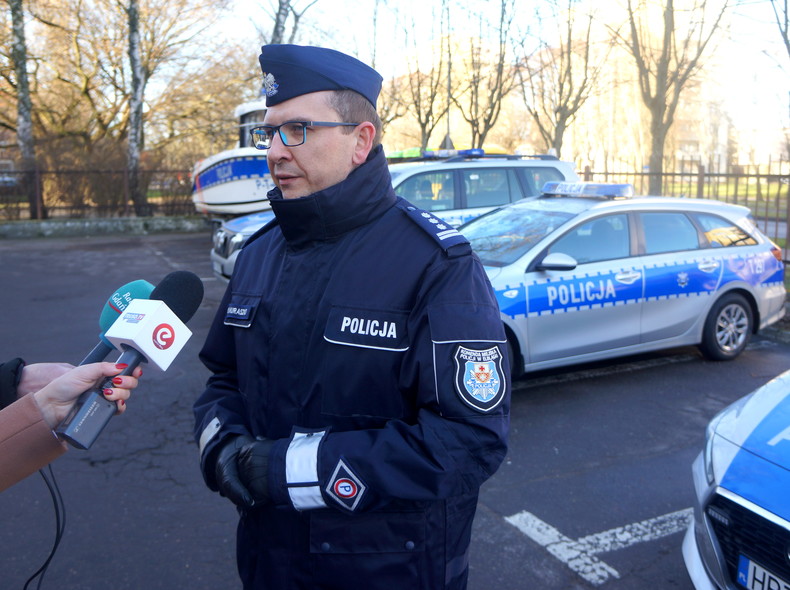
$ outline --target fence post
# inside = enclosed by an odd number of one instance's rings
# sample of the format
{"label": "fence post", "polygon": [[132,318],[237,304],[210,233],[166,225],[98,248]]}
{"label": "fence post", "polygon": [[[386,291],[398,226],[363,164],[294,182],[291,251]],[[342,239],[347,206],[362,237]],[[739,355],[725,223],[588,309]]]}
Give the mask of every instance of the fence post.
{"label": "fence post", "polygon": [[705,166],[701,164],[698,167],[697,189],[696,194],[697,198],[704,198],[705,174]]}
{"label": "fence post", "polygon": [[[788,252],[790,252],[790,174],[788,174],[787,179],[788,180],[786,194],[787,192],[786,201],[785,235],[784,262],[788,263]],[[776,192],[779,196],[780,191]],[[781,185],[781,178],[780,180],[780,187]],[[780,168],[780,174],[781,172],[781,166]]]}
{"label": "fence post", "polygon": [[585,166],[584,171],[583,177],[585,182],[586,181],[588,182],[592,181],[592,173],[590,165],[589,164]]}

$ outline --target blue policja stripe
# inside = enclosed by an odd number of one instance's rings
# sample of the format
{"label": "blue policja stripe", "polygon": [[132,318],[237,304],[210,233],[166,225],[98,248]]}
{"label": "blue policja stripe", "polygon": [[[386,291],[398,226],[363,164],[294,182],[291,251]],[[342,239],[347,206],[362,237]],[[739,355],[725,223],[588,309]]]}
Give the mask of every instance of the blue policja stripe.
{"label": "blue policja stripe", "polygon": [[513,288],[509,287],[501,290],[496,290],[495,295],[501,312],[513,318],[526,315],[526,288],[523,283]]}
{"label": "blue policja stripe", "polygon": [[721,262],[710,272],[703,271],[699,268],[700,260],[688,262],[682,262],[662,266],[645,268],[645,300],[680,297],[713,292],[718,286],[721,273]]}
{"label": "blue policja stripe", "polygon": [[630,284],[625,284],[617,281],[615,277],[620,271],[615,272],[603,273],[598,275],[576,276],[565,279],[536,283],[529,286],[528,294],[529,298],[529,305],[528,314],[533,315],[541,315],[545,313],[553,313],[570,310],[581,307],[600,306],[631,303],[637,303],[642,295],[642,278],[637,280]]}
{"label": "blue policja stripe", "polygon": [[264,154],[262,157],[252,157],[234,158],[230,160],[224,161],[210,168],[199,175],[199,186],[204,189],[208,188],[215,185],[242,179],[261,177],[270,173],[269,171],[266,158]]}

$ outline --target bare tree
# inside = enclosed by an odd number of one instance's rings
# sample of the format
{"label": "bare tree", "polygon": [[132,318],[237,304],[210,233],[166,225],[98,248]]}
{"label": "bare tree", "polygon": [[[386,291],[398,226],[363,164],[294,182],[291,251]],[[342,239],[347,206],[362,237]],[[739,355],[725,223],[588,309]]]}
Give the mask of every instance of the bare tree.
{"label": "bare tree", "polygon": [[141,189],[140,182],[140,156],[143,146],[143,103],[146,80],[142,65],[140,41],[138,0],[130,0],[126,9],[128,19],[129,41],[128,50],[131,78],[131,93],[129,101],[130,121],[129,121],[127,165],[128,189],[137,216],[146,216],[151,214],[146,195]]}
{"label": "bare tree", "polygon": [[[404,39],[411,44],[406,61],[408,73],[401,78],[401,88],[400,99],[405,110],[417,123],[420,135],[418,139],[421,151],[427,149],[430,138],[436,128],[449,111],[451,90],[447,86],[450,48],[449,47],[450,40],[446,30],[442,30],[438,36],[441,45],[431,52],[421,51],[417,41],[411,33],[416,29],[415,25],[412,21],[404,26]],[[443,29],[447,26],[444,18],[440,17],[431,19],[434,24],[438,21]],[[446,14],[444,1],[440,10],[442,15]],[[430,63],[424,63],[426,54]]]}
{"label": "bare tree", "polygon": [[536,21],[543,37],[548,31],[557,30],[557,36],[552,39],[541,39],[538,50],[530,54],[526,51],[519,73],[520,85],[524,103],[541,136],[546,149],[552,148],[555,154],[560,158],[565,131],[594,90],[602,67],[605,62],[612,44],[607,42],[602,51],[594,51],[592,36],[594,14],[579,14],[574,7],[578,0],[554,0],[548,3],[551,13],[546,20],[536,8]]}
{"label": "bare tree", "polygon": [[[662,179],[666,138],[675,118],[675,114],[683,91],[689,81],[699,70],[702,56],[719,28],[730,0],[681,0],[683,11],[675,10],[675,0],[661,0],[657,3],[661,18],[652,18],[657,14],[651,8],[657,4],[649,0],[627,0],[628,23],[630,34],[624,41],[637,66],[638,80],[642,99],[649,112],[651,144],[649,163],[649,193],[658,195],[662,193]],[[676,19],[678,12],[686,16],[681,24]],[[653,33],[659,23],[661,36],[657,38]]]}
{"label": "bare tree", "polygon": [[23,0],[8,0],[12,19],[12,39],[11,58],[13,63],[16,80],[17,115],[16,134],[21,157],[22,185],[27,195],[30,219],[38,219],[45,216],[39,193],[36,188],[35,181],[36,162],[32,118],[32,105],[27,66],[27,47],[25,35]]}
{"label": "bare tree", "polygon": [[770,0],[778,28],[789,58],[790,56],[790,39],[788,35],[790,28],[790,13],[788,9],[788,0]]}
{"label": "bare tree", "polygon": [[501,111],[503,99],[515,88],[518,79],[516,66],[508,61],[513,0],[500,0],[499,5],[498,19],[495,25],[496,40],[488,45],[483,39],[482,31],[485,25],[483,16],[480,16],[481,35],[477,38],[470,38],[468,52],[463,52],[460,66],[465,75],[465,83],[457,94],[452,95],[452,101],[458,108],[464,120],[469,124],[472,147],[482,148],[488,133],[496,123]]}
{"label": "bare tree", "polygon": [[[256,26],[259,36],[263,39],[264,44],[270,44],[293,43],[296,38],[300,22],[306,11],[318,2],[318,0],[310,0],[302,9],[297,9],[294,5],[292,0],[277,0],[277,7],[272,16],[274,22],[271,34],[268,34],[263,27]],[[286,38],[286,31],[289,18],[293,18],[293,22],[287,41]]]}

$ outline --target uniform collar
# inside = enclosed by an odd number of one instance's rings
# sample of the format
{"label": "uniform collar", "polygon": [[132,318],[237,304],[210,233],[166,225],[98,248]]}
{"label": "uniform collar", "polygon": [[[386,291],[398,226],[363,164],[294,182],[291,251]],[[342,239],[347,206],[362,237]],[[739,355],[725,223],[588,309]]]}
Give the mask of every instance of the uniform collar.
{"label": "uniform collar", "polygon": [[293,247],[303,246],[313,242],[330,240],[369,222],[394,205],[397,199],[391,185],[391,179],[382,146],[378,146],[371,153],[365,163],[352,171],[346,179],[335,185],[307,196],[294,199],[284,199],[280,190],[276,188],[268,193],[272,208],[286,241]]}

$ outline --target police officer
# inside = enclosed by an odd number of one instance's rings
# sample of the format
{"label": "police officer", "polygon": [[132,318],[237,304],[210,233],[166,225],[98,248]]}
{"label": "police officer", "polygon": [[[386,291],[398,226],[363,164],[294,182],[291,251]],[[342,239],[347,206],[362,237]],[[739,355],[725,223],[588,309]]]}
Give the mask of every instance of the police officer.
{"label": "police officer", "polygon": [[324,48],[287,45],[264,45],[260,58],[268,107],[263,125],[251,130],[255,146],[265,150],[276,187],[269,194],[276,219],[251,238],[240,253],[233,276],[200,356],[212,374],[194,408],[203,475],[208,487],[233,500],[240,512],[237,547],[239,573],[246,589],[403,588],[415,589],[466,588],[471,529],[480,485],[494,473],[505,456],[509,414],[509,375],[504,333],[495,299],[481,264],[462,234],[395,195],[380,140],[381,123],[374,107],[383,81],[377,72],[352,57]]}

